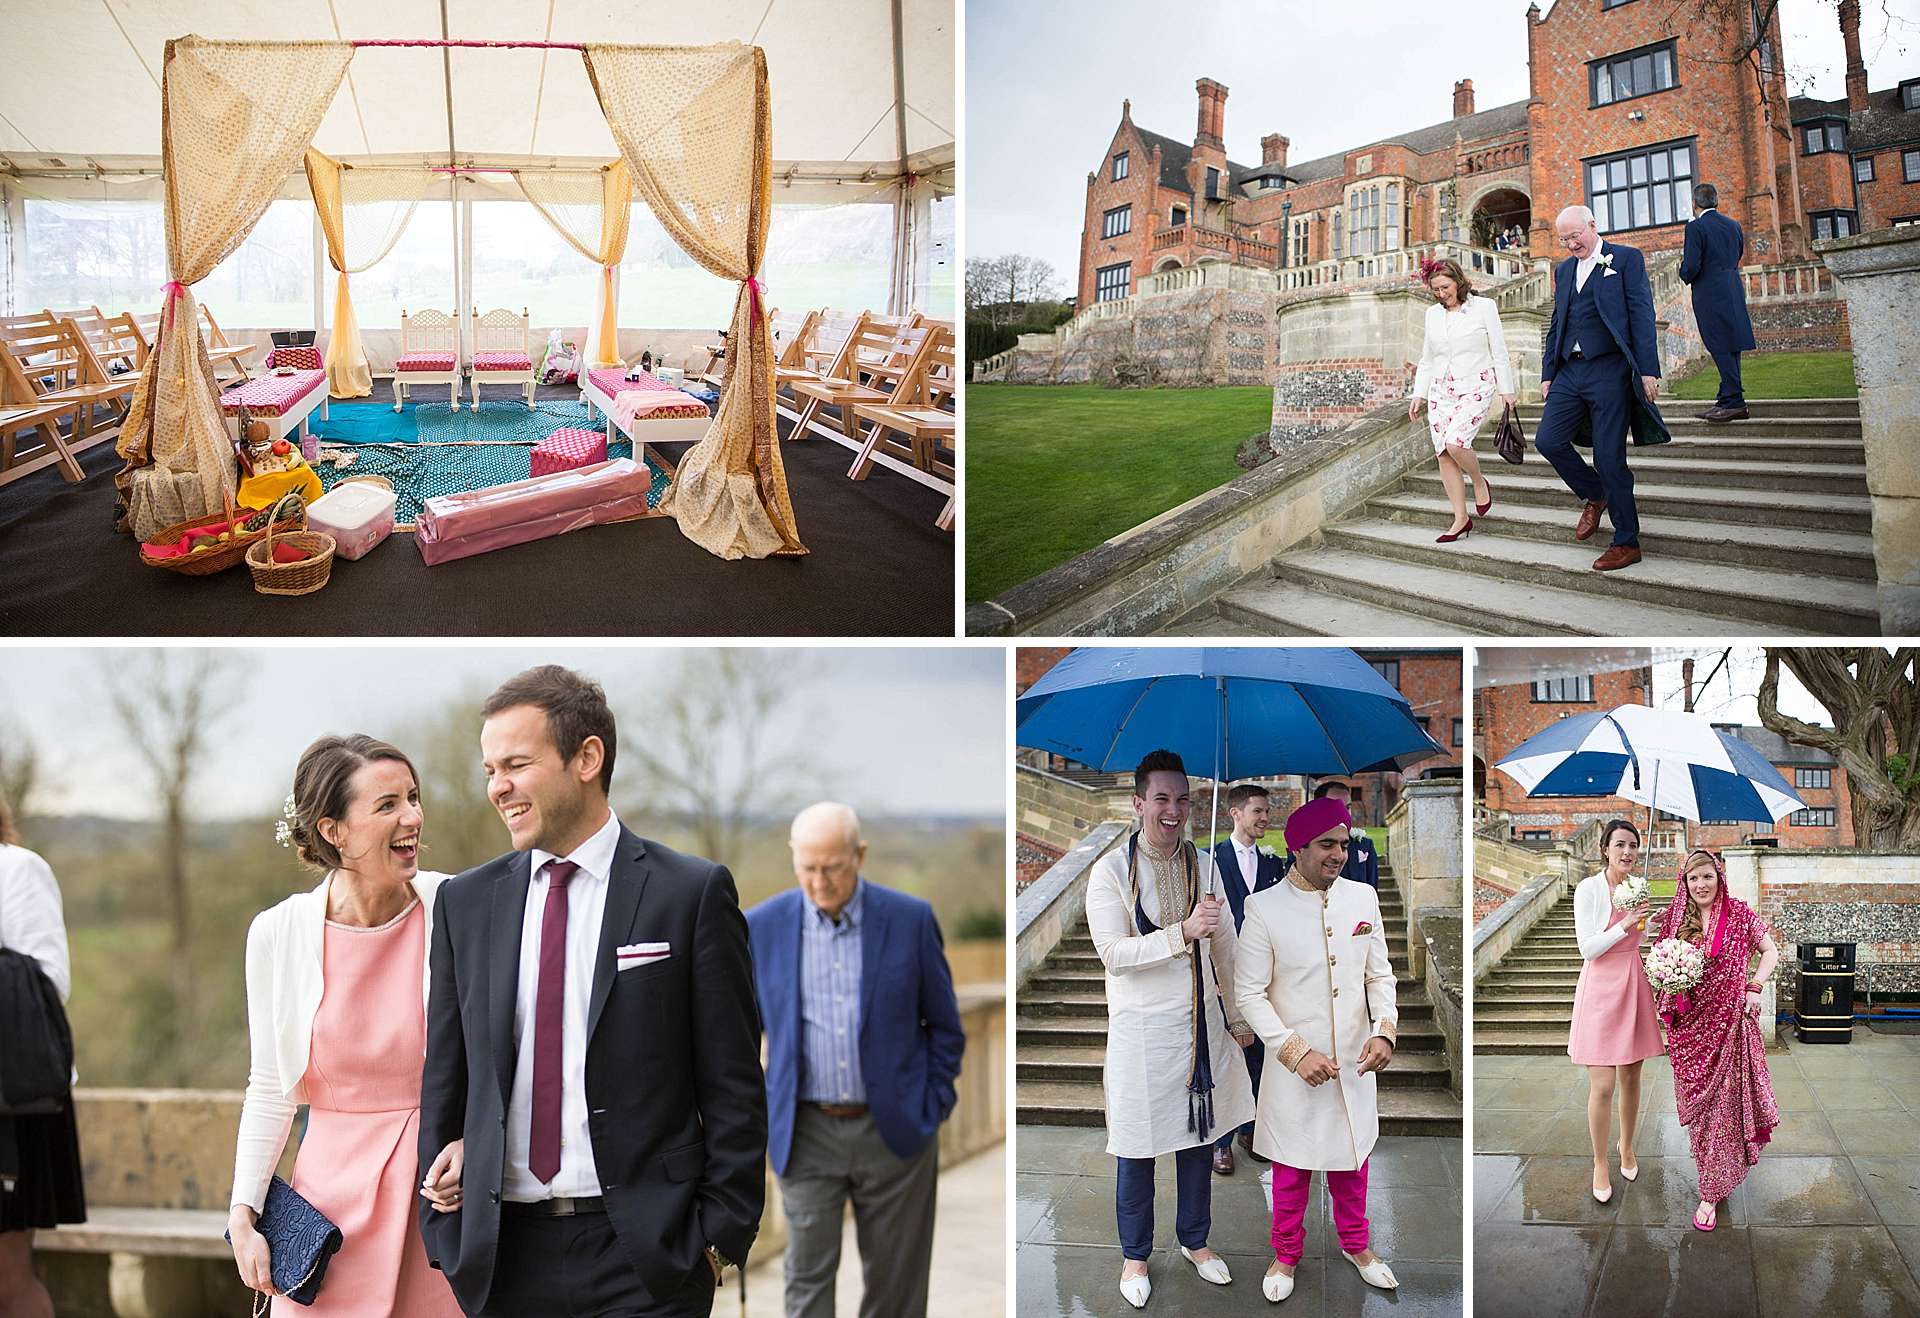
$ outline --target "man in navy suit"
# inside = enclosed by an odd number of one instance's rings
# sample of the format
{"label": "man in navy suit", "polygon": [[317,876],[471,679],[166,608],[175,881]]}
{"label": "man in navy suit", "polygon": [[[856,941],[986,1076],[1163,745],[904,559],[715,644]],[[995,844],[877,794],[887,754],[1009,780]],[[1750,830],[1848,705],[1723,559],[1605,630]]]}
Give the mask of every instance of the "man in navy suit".
{"label": "man in navy suit", "polygon": [[[1269,788],[1256,784],[1239,784],[1228,792],[1228,811],[1233,825],[1230,837],[1215,844],[1213,855],[1237,932],[1243,922],[1247,897],[1280,883],[1282,875],[1281,859],[1258,846],[1268,829],[1270,818]],[[1233,1175],[1235,1162],[1232,1147],[1236,1134],[1249,1157],[1267,1161],[1252,1151],[1252,1121],[1234,1130],[1229,1128],[1215,1144],[1214,1171],[1222,1175]],[[1257,1098],[1265,1047],[1257,1039],[1242,1049]]]}
{"label": "man in navy suit", "polygon": [[[1350,829],[1348,857],[1340,877],[1369,885],[1377,890],[1379,886],[1379,872],[1377,850],[1368,835],[1358,827]],[[1351,794],[1347,784],[1339,782],[1325,782],[1314,788],[1313,800],[1330,796],[1351,808]]]}
{"label": "man in navy suit", "polygon": [[779,1180],[791,1232],[784,1260],[788,1318],[832,1318],[845,1202],[851,1196],[863,1270],[862,1318],[923,1318],[927,1311],[938,1164],[938,1128],[953,1109],[965,1038],[937,920],[927,901],[868,882],[860,873],[868,849],[852,809],[823,801],[797,815],[789,835],[798,885],[747,911],[757,994],[769,1042],[766,1078],[770,1161]]}
{"label": "man in navy suit", "polygon": [[1749,418],[1741,380],[1740,354],[1756,347],[1739,269],[1744,252],[1744,235],[1739,223],[1718,213],[1716,187],[1701,182],[1692,188],[1697,215],[1686,224],[1679,278],[1691,286],[1691,299],[1703,344],[1718,369],[1720,384],[1715,406],[1699,415],[1708,422],[1726,422]]}
{"label": "man in navy suit", "polygon": [[[1534,439],[1537,448],[1584,505],[1576,524],[1575,539],[1584,541],[1596,531],[1602,514],[1609,514],[1614,530],[1612,544],[1592,565],[1598,571],[1616,570],[1639,562],[1638,522],[1625,446],[1638,388],[1650,404],[1656,397],[1660,372],[1651,290],[1643,255],[1638,249],[1601,241],[1591,210],[1578,204],[1562,211],[1555,222],[1559,240],[1571,255],[1556,268],[1554,306],[1542,360],[1543,413]],[[1592,433],[1593,467],[1574,450],[1575,438],[1585,429]]]}

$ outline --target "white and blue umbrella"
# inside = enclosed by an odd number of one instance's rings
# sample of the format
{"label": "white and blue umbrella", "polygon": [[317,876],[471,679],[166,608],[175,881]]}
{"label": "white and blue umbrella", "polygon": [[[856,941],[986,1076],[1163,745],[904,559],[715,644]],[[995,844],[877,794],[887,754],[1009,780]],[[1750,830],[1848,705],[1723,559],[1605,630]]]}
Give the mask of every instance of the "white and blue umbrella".
{"label": "white and blue umbrella", "polygon": [[1717,728],[1700,715],[1631,704],[1606,711],[1568,717],[1528,739],[1496,764],[1531,797],[1618,796],[1688,820],[1748,820],[1772,824],[1806,805],[1778,770],[1749,744]]}

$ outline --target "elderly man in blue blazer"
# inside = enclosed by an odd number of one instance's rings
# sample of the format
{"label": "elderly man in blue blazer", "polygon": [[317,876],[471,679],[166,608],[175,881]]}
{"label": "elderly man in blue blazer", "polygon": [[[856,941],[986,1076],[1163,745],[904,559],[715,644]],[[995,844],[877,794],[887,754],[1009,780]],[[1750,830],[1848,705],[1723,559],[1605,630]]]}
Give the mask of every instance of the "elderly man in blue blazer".
{"label": "elderly man in blue blazer", "polygon": [[[1574,530],[1577,541],[1592,537],[1603,514],[1610,516],[1614,532],[1611,545],[1592,565],[1596,571],[1616,570],[1642,561],[1632,475],[1627,463],[1626,444],[1637,388],[1651,405],[1657,394],[1660,369],[1650,283],[1640,250],[1600,239],[1592,211],[1578,204],[1564,209],[1556,219],[1557,238],[1570,255],[1556,268],[1554,304],[1541,365],[1544,404],[1534,443],[1583,505]],[[1578,435],[1591,429],[1593,467],[1574,450]]]}
{"label": "elderly man in blue blazer", "polygon": [[757,996],[767,1037],[768,1157],[779,1180],[791,1231],[784,1262],[788,1318],[833,1318],[845,1203],[851,1196],[863,1271],[862,1318],[924,1318],[927,1308],[938,1167],[938,1129],[953,1108],[965,1038],[938,923],[928,902],[875,884],[861,876],[867,848],[853,809],[827,801],[803,809],[792,823],[790,841],[798,885],[747,911]]}
{"label": "elderly man in blue blazer", "polygon": [[[1228,813],[1233,825],[1230,836],[1216,843],[1213,853],[1223,889],[1237,931],[1243,922],[1247,897],[1282,882],[1283,862],[1260,844],[1268,831],[1271,815],[1270,790],[1262,784],[1238,784],[1228,792]],[[1262,1162],[1267,1161],[1252,1151],[1253,1122],[1249,1122],[1236,1129],[1227,1129],[1214,1144],[1213,1169],[1216,1174],[1233,1175],[1236,1166],[1233,1145],[1236,1136],[1248,1156]],[[1265,1047],[1259,1040],[1243,1048],[1250,1078],[1257,1098]]]}
{"label": "elderly man in blue blazer", "polygon": [[1699,415],[1708,422],[1723,423],[1750,417],[1742,389],[1740,353],[1755,350],[1756,344],[1739,269],[1744,252],[1744,235],[1740,224],[1717,211],[1717,188],[1701,182],[1692,188],[1696,215],[1685,226],[1683,255],[1678,277],[1691,287],[1691,299],[1703,345],[1717,367],[1720,383],[1715,405]]}

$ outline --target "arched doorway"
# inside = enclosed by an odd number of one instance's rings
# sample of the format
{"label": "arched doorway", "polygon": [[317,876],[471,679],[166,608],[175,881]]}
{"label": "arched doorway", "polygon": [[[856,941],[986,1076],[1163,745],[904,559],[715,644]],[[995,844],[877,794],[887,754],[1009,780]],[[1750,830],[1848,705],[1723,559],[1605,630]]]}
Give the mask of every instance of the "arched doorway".
{"label": "arched doorway", "polygon": [[1518,226],[1522,243],[1532,220],[1530,200],[1524,192],[1512,187],[1499,187],[1483,195],[1474,202],[1469,231],[1470,240],[1474,246],[1491,248],[1495,246],[1498,235]]}
{"label": "arched doorway", "polygon": [[1182,263],[1178,257],[1169,256],[1161,260],[1159,264],[1155,266],[1154,272],[1157,273],[1172,269],[1182,268]]}

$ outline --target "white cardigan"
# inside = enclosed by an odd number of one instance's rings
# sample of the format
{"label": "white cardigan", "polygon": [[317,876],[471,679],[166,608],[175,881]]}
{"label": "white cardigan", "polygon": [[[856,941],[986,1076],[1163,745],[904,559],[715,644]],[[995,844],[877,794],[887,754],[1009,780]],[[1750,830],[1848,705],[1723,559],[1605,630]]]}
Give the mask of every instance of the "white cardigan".
{"label": "white cardigan", "polygon": [[1611,889],[1603,872],[1588,876],[1577,886],[1574,897],[1577,944],[1582,958],[1592,960],[1602,955],[1632,931],[1632,926],[1624,921],[1608,927],[1614,912],[1611,902]]}
{"label": "white cardigan", "polygon": [[46,861],[35,852],[10,844],[0,844],[0,946],[19,952],[35,960],[54,985],[63,1004],[70,999],[71,979],[67,931],[64,925],[62,899],[55,877]]}
{"label": "white cardigan", "polygon": [[1450,375],[1456,378],[1473,378],[1489,367],[1494,371],[1498,394],[1515,394],[1514,378],[1496,301],[1477,295],[1469,295],[1460,314],[1452,316],[1437,302],[1426,310],[1422,355],[1410,397],[1427,399],[1431,384]]}
{"label": "white cardigan", "polygon": [[[315,889],[290,896],[254,918],[247,938],[246,971],[251,1062],[236,1142],[234,1182],[230,1205],[246,1204],[260,1212],[297,1108],[308,1101],[302,1082],[308,1066],[313,1020],[323,994],[323,949],[330,873]],[[409,883],[424,907],[427,954],[423,959],[422,1011],[427,1003],[434,900],[445,874],[422,871]]]}

